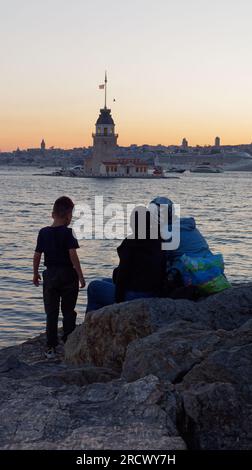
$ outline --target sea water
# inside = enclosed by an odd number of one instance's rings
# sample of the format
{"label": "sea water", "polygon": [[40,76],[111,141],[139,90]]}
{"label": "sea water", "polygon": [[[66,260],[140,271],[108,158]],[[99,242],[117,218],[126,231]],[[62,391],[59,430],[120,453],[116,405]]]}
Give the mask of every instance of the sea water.
{"label": "sea water", "polygon": [[[198,227],[207,239],[212,250],[223,254],[225,261],[227,275],[231,282],[245,282],[252,279],[252,230],[251,226],[252,206],[252,173],[234,172],[219,174],[195,174],[187,172],[177,178],[143,180],[137,179],[90,179],[55,177],[37,173],[51,173],[50,169],[20,168],[10,168],[0,167],[0,195],[1,199],[0,212],[1,223],[0,244],[0,347],[16,344],[45,330],[45,319],[42,296],[42,286],[36,288],[32,283],[32,260],[38,230],[43,226],[51,224],[51,212],[54,199],[66,194],[79,204],[87,203],[94,207],[94,196],[104,196],[104,205],[111,203],[129,204],[146,204],[157,195],[167,196],[181,206],[181,216],[194,216]],[[109,277],[118,260],[116,250],[120,240],[80,240],[79,256],[88,282],[98,277]],[[86,290],[80,290],[77,308],[78,314],[78,322],[82,322],[85,314]]]}

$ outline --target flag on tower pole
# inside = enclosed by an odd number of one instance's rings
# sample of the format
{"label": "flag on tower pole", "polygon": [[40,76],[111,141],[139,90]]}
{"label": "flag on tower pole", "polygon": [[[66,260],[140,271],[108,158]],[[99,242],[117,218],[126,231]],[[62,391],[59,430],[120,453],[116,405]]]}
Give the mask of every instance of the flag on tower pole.
{"label": "flag on tower pole", "polygon": [[104,84],[99,85],[99,89],[104,90],[105,90],[105,104],[104,108],[106,109],[107,95],[107,72],[105,72],[105,80]]}
{"label": "flag on tower pole", "polygon": [[106,110],[107,96],[107,73],[105,70],[105,108]]}

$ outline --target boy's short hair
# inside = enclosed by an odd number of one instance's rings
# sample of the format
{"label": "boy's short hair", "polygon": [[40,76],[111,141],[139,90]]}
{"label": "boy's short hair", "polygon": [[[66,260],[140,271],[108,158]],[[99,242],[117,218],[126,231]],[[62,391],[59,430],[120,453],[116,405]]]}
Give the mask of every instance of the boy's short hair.
{"label": "boy's short hair", "polygon": [[65,216],[71,212],[73,211],[74,205],[73,201],[68,197],[66,196],[62,196],[55,201],[53,208],[53,213],[58,216],[60,217],[64,217]]}

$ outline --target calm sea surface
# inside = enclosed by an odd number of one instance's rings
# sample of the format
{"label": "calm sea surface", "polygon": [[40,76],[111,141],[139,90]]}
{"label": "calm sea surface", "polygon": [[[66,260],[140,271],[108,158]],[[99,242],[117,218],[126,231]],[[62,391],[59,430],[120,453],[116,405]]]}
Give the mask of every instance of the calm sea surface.
{"label": "calm sea surface", "polygon": [[[194,216],[200,229],[206,237],[213,251],[223,253],[226,264],[226,272],[231,281],[247,281],[252,279],[252,230],[251,226],[252,206],[252,173],[196,174],[185,173],[177,179],[151,180],[137,180],[111,179],[105,180],[50,177],[45,175],[39,176],[34,174],[52,170],[22,169],[9,169],[0,167],[0,192],[1,198],[0,215],[1,219],[0,250],[0,347],[18,343],[43,331],[45,327],[45,317],[42,300],[42,287],[36,288],[32,285],[32,257],[39,228],[51,223],[50,215],[53,201],[61,195],[68,195],[77,203],[85,203],[94,204],[94,196],[104,196],[104,203],[148,203],[154,196],[161,195],[168,196],[175,202],[181,204],[181,215],[186,216]],[[116,247],[121,243],[117,240],[82,240],[79,253],[87,281],[102,276],[110,276],[112,269],[117,263]],[[86,302],[86,290],[80,292],[77,311],[79,322],[83,321]]]}

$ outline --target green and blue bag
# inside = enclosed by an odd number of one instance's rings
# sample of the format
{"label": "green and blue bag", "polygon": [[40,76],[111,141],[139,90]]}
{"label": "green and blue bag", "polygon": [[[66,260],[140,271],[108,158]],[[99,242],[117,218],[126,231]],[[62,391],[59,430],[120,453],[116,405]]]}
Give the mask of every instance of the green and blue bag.
{"label": "green and blue bag", "polygon": [[202,294],[207,295],[220,292],[231,287],[231,285],[224,274],[224,262],[223,257],[220,253],[215,255],[208,255],[204,257],[191,257],[184,254],[180,259],[183,265],[183,269],[181,273],[183,280],[184,286],[196,286]]}

